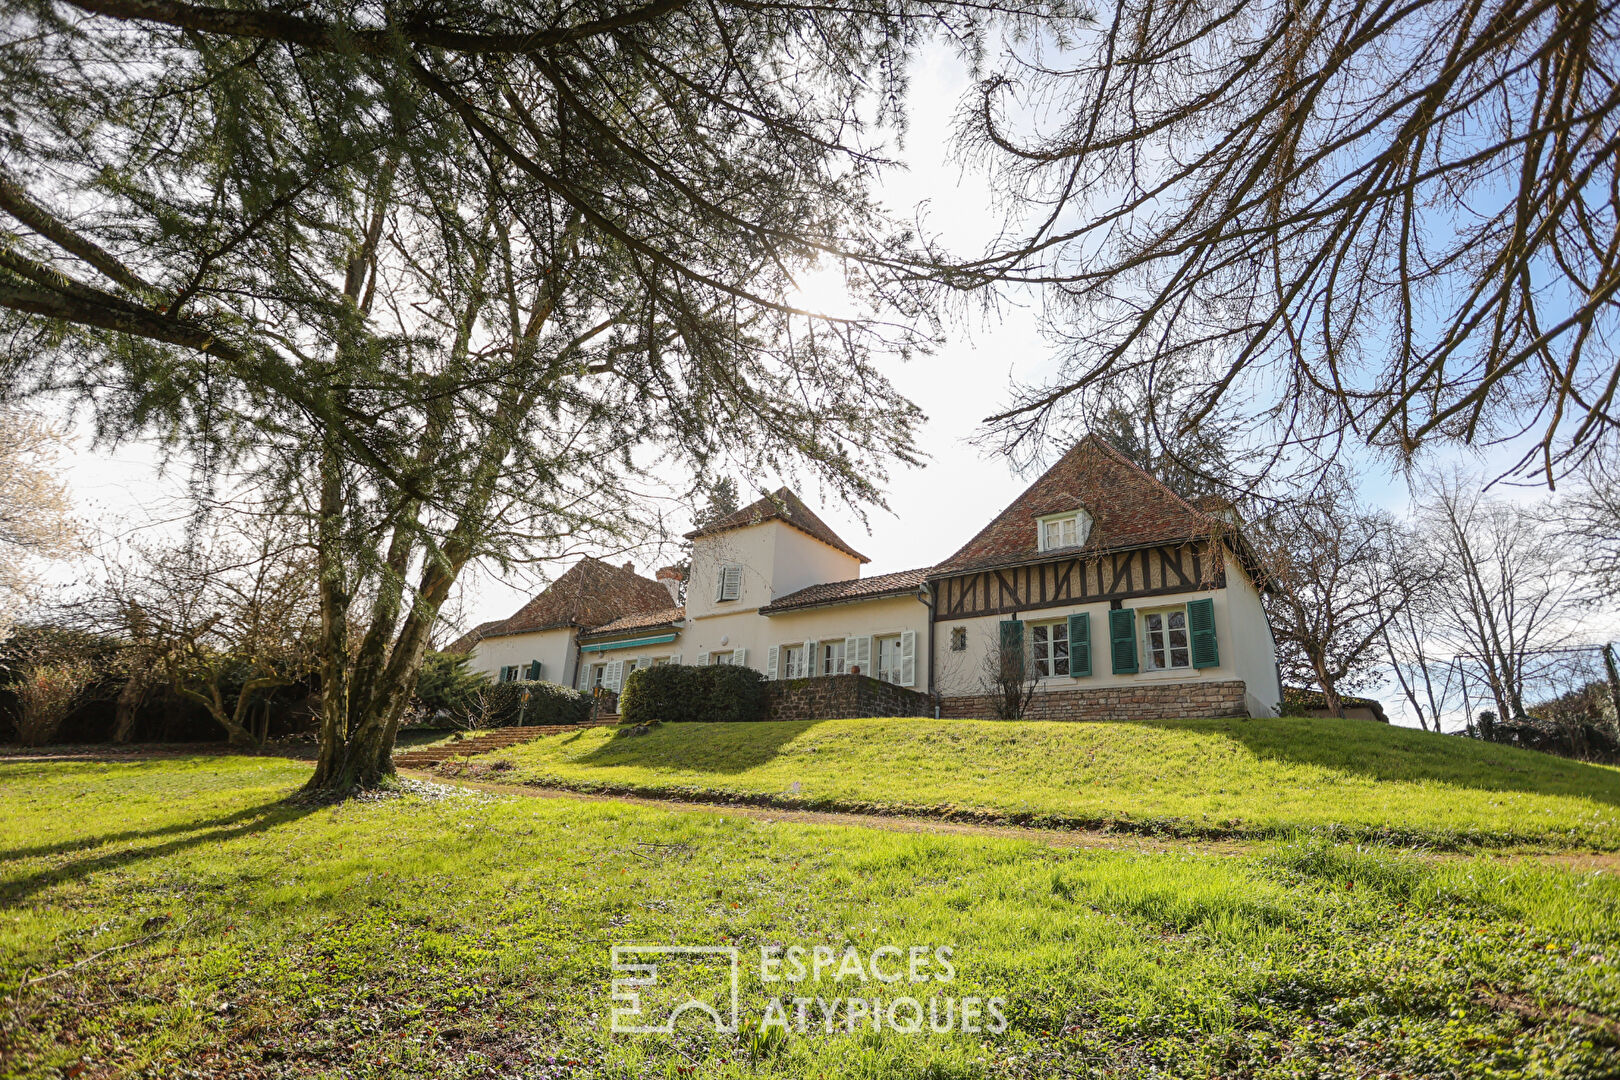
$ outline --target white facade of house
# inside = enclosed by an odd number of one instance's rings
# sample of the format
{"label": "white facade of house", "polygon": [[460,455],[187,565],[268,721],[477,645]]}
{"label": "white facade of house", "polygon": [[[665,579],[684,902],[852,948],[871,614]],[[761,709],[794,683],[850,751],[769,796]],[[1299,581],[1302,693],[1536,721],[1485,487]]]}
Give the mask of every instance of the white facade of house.
{"label": "white facade of house", "polygon": [[[862,559],[795,501],[805,528],[763,509],[747,520],[694,534],[685,608],[627,616],[601,628],[568,627],[486,637],[474,646],[474,667],[497,677],[526,677],[537,660],[543,678],[585,689],[617,690],[636,667],[664,663],[746,665],[773,679],[860,672],[943,699],[987,694],[987,661],[1012,620],[1041,676],[1036,692],[1175,686],[1179,683],[1243,683],[1242,699],[1250,716],[1276,716],[1281,697],[1273,638],[1255,581],[1232,545],[1205,541],[1204,552],[1220,551],[1223,574],[1208,573],[1178,592],[1163,566],[1156,580],[1143,547],[1141,588],[1109,597],[1094,595],[1063,604],[1048,599],[1044,577],[1037,596],[1033,582],[1062,558],[1092,558],[1100,594],[1107,583],[1100,559],[1124,559],[1129,583],[1136,553],[1085,548],[1091,522],[1084,509],[1078,530],[1052,513],[1029,518],[1029,545],[1039,553],[1012,563],[1013,570],[922,570],[862,579]],[[1027,603],[952,614],[939,606],[971,576],[1025,572],[1037,562],[1047,567],[1022,580]],[[1134,670],[1120,667],[1116,637],[1128,623],[1133,638]],[[1075,640],[1089,628],[1089,650]],[[1195,630],[1202,644],[1196,657],[1191,644]]]}

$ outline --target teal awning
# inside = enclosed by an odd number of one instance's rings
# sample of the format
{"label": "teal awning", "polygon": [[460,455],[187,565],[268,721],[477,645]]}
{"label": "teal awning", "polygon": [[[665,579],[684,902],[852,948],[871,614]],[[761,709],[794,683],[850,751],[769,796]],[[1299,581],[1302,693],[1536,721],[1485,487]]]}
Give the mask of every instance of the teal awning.
{"label": "teal awning", "polygon": [[678,635],[672,632],[667,634],[617,641],[599,643],[581,644],[581,652],[589,652],[602,651],[673,642]]}

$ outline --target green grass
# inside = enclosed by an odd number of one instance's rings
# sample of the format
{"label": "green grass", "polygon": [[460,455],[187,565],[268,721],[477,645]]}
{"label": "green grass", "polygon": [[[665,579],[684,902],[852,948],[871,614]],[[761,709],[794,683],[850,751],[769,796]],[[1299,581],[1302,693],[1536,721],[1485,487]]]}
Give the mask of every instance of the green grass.
{"label": "green grass", "polygon": [[1358,721],[1291,719],[1075,724],[880,719],[744,724],[661,725],[645,736],[625,737],[603,728],[552,736],[479,760],[502,770],[501,780],[715,799],[734,796],[815,808],[887,810],[1061,825],[1109,825],[1192,835],[1280,836],[1301,829],[1327,830],[1343,838],[1382,838],[1429,844],[1527,844],[1620,849],[1620,771],[1512,748]]}
{"label": "green grass", "polygon": [[[1493,857],[1432,858],[1311,841],[1265,845],[1253,855],[1072,850],[1002,839],[791,825],[601,802],[468,796],[389,798],[315,809],[281,803],[308,767],[259,757],[121,763],[0,763],[0,1074],[19,1077],[140,1075],[327,1078],[615,1077],[1434,1076],[1598,1076],[1620,1071],[1620,885],[1612,878]],[[1006,998],[1003,1032],[904,1035],[891,1030],[728,1037],[684,1027],[678,1037],[611,1035],[608,947],[638,942],[810,946],[952,945],[957,977],[922,992]],[[744,963],[743,1017],[758,1020],[769,990]],[[831,983],[830,975],[807,993],[892,998],[892,987]]]}

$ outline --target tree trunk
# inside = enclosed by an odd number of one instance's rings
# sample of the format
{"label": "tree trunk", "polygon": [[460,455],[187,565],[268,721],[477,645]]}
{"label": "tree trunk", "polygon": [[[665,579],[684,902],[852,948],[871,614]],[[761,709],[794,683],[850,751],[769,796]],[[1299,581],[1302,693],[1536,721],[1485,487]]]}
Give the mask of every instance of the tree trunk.
{"label": "tree trunk", "polygon": [[138,717],[138,709],[148,690],[144,674],[132,672],[121,689],[115,701],[115,723],[113,735],[113,743],[122,745],[131,742]]}

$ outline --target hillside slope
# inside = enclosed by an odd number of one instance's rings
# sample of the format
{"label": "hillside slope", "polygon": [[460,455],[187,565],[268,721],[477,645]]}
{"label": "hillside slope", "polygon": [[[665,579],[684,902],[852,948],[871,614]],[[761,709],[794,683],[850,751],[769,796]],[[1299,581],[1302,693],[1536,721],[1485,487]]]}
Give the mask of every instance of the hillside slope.
{"label": "hillside slope", "polygon": [[504,781],[714,798],[731,795],[801,806],[905,811],[1064,825],[1104,825],[1216,835],[1275,835],[1303,828],[1427,843],[1529,844],[1620,849],[1620,770],[1457,738],[1359,721],[1287,718],[1075,724],[877,719],[741,724],[663,725],[638,738],[601,728],[548,737],[492,756],[472,769],[498,769]]}

